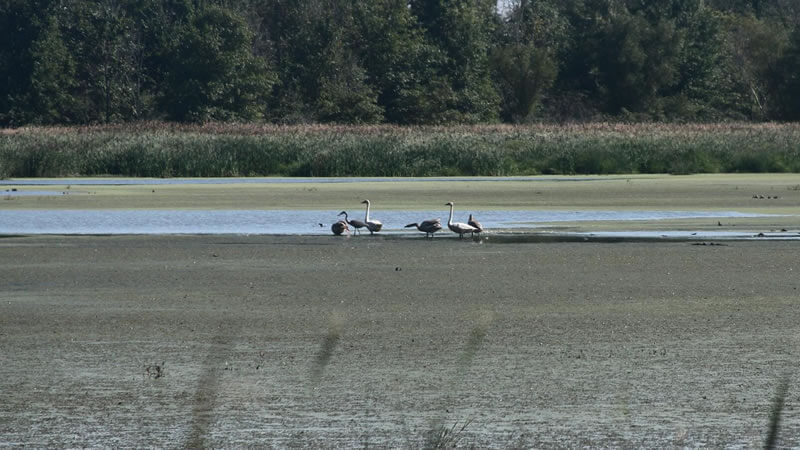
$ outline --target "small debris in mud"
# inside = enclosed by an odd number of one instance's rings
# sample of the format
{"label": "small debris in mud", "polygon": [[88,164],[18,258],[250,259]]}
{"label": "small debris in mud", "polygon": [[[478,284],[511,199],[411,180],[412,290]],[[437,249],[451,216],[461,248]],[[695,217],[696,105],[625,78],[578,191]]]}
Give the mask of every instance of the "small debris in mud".
{"label": "small debris in mud", "polygon": [[403,270],[399,267],[395,267],[395,271],[400,271]]}
{"label": "small debris in mud", "polygon": [[779,199],[780,197],[776,195],[766,195],[766,196],[762,194],[754,194],[752,197],[752,199],[766,199],[770,200],[775,199]]}
{"label": "small debris in mud", "polygon": [[150,378],[154,378],[156,379],[160,378],[164,376],[164,361],[159,365],[157,364],[146,366],[145,371],[146,375]]}
{"label": "small debris in mud", "polygon": [[694,242],[696,243],[692,243],[689,245],[698,246],[727,246],[727,244],[720,243],[714,242]]}

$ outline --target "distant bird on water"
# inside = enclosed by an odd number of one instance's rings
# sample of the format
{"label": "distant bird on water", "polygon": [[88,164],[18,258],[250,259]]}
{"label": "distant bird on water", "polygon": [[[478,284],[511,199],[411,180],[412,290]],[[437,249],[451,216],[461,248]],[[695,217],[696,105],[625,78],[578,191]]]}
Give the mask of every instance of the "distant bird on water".
{"label": "distant bird on water", "polygon": [[445,205],[450,207],[450,213],[448,221],[448,225],[449,229],[455,233],[459,234],[461,239],[465,233],[473,233],[477,231],[477,228],[465,223],[453,222],[454,204],[453,202],[449,202]]}
{"label": "distant bird on water", "polygon": [[369,213],[370,215],[370,202],[367,198],[360,203],[366,204],[365,223],[367,228],[370,232],[372,234],[381,230],[382,226],[382,223],[376,219],[370,220]]}
{"label": "distant bird on water", "polygon": [[360,229],[368,226],[365,222],[355,219],[350,220],[346,211],[342,211],[339,215],[339,216],[344,215],[345,219],[344,218],[345,222],[352,226],[353,226],[355,234],[356,233],[360,233]]}
{"label": "distant bird on water", "polygon": [[348,223],[343,220],[340,220],[331,225],[331,230],[335,236],[336,235],[341,235],[344,233],[349,233]]}
{"label": "distant bird on water", "polygon": [[472,231],[472,236],[474,236],[474,233],[479,233],[483,232],[482,224],[473,218],[473,214],[470,214],[469,217],[468,221],[468,225],[472,226],[473,227],[477,229],[473,232]]}
{"label": "distant bird on water", "polygon": [[420,223],[412,223],[405,226],[405,228],[416,227],[420,231],[426,233],[425,238],[429,237],[433,238],[434,233],[442,230],[441,219],[437,218],[436,219],[426,220]]}

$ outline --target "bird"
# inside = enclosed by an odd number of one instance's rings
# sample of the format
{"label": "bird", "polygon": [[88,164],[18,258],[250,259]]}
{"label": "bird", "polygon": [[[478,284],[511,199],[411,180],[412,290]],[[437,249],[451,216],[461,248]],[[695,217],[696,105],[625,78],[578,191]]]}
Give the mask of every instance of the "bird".
{"label": "bird", "polygon": [[436,219],[426,220],[420,223],[412,223],[405,226],[405,228],[416,227],[418,230],[426,233],[426,238],[430,236],[432,238],[435,232],[442,230],[441,219],[437,218]]}
{"label": "bird", "polygon": [[331,225],[331,230],[335,236],[336,235],[341,235],[346,232],[349,233],[348,223],[343,220],[340,220]]}
{"label": "bird", "polygon": [[364,221],[367,228],[370,232],[372,234],[381,230],[383,224],[379,221],[374,219],[370,220],[369,216],[370,210],[370,202],[367,198],[360,203],[366,204],[366,212]]}
{"label": "bird", "polygon": [[465,233],[473,233],[477,231],[476,228],[468,224],[456,222],[453,222],[454,202],[449,202],[445,204],[450,207],[450,213],[449,217],[448,224],[449,229],[455,233],[459,234],[461,239]]}
{"label": "bird", "polygon": [[342,212],[338,214],[339,216],[344,215],[345,219],[343,220],[350,225],[353,226],[355,234],[356,233],[360,233],[360,229],[368,226],[365,222],[355,219],[350,220],[346,211],[342,211]]}
{"label": "bird", "polygon": [[481,233],[483,230],[482,225],[478,221],[473,218],[473,214],[469,214],[468,224],[476,229],[477,230],[472,233],[472,236],[474,236],[474,233]]}

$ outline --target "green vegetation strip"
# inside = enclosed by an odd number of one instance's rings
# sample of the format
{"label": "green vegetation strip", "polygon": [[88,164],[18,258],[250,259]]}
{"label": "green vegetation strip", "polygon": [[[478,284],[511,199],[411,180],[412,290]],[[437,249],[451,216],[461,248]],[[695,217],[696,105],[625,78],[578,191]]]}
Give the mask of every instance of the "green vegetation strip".
{"label": "green vegetation strip", "polygon": [[49,177],[110,175],[148,177],[301,176],[371,176],[386,177],[413,176],[577,174],[800,172],[800,124],[629,125],[615,124],[443,127],[347,126],[317,126],[223,125],[182,126],[160,123],[142,123],[137,125],[64,128],[27,128],[0,130],[0,177]]}

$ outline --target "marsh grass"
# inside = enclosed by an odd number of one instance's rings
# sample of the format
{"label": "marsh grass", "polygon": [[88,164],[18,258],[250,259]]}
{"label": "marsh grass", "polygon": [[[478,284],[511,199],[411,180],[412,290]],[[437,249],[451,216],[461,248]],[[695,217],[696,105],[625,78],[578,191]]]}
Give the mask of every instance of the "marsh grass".
{"label": "marsh grass", "polygon": [[390,126],[290,126],[218,124],[192,125],[146,122],[133,124],[87,127],[40,127],[0,130],[0,177],[125,176],[158,177],[281,176],[436,176],[469,175],[476,176],[558,174],[689,173],[745,172],[800,172],[800,124],[713,124],[709,125],[621,124],[594,123],[590,124],[511,126],[402,127]]}

